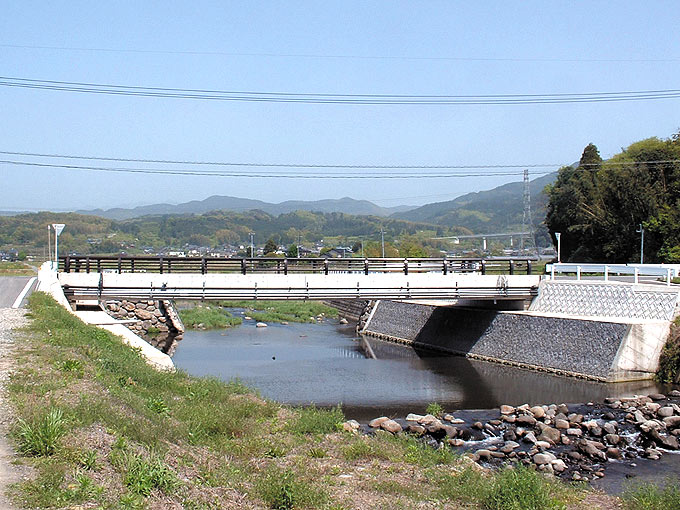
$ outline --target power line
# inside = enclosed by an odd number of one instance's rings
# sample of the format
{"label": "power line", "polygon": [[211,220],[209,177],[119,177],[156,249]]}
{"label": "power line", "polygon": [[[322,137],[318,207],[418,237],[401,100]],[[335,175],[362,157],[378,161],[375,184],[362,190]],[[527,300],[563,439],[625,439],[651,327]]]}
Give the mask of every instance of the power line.
{"label": "power line", "polygon": [[[79,160],[105,161],[127,163],[148,163],[193,166],[214,166],[237,167],[317,169],[404,170],[459,170],[492,169],[556,168],[567,166],[562,163],[532,163],[510,164],[452,164],[432,165],[420,164],[408,165],[320,163],[295,163],[261,162],[210,161],[137,158],[91,155],[83,155],[0,150],[0,154],[15,156],[22,156]],[[580,164],[577,168],[598,168],[602,165],[612,164],[624,166],[633,166],[643,164],[665,164],[680,163],[680,159],[667,159],[665,160],[605,161],[601,164],[593,163]]]}
{"label": "power line", "polygon": [[37,90],[60,91],[123,96],[225,101],[236,102],[258,102],[322,104],[373,105],[483,105],[550,104],[637,101],[646,100],[673,99],[680,97],[680,89],[672,89],[608,92],[525,94],[458,95],[424,95],[368,94],[307,93],[244,91],[151,87],[32,79],[0,76],[0,86],[15,88],[24,88]]}
{"label": "power line", "polygon": [[569,58],[547,57],[506,57],[438,56],[379,55],[333,54],[307,53],[246,52],[203,51],[199,50],[160,50],[125,48],[83,47],[38,45],[0,44],[4,48],[63,51],[140,54],[214,56],[241,57],[294,58],[323,59],[376,60],[432,61],[483,62],[525,62],[548,63],[552,62],[565,63],[665,63],[680,62],[679,58]]}
{"label": "power line", "polygon": [[[55,168],[73,170],[122,173],[193,176],[228,177],[263,178],[308,179],[419,179],[506,176],[520,175],[521,172],[513,171],[466,173],[449,173],[429,174],[421,173],[387,174],[346,173],[340,174],[310,174],[272,173],[262,172],[256,173],[234,172],[215,172],[184,170],[139,168],[84,166],[65,164],[43,163],[23,161],[0,160],[1,164],[47,168]],[[534,175],[544,175],[551,172],[539,172]]]}

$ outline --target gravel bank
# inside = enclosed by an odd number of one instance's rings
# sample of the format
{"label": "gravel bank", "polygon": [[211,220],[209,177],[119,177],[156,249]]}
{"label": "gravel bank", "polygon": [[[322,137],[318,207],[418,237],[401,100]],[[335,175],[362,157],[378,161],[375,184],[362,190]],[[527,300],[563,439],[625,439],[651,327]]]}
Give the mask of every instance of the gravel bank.
{"label": "gravel bank", "polygon": [[12,409],[6,399],[6,385],[13,366],[12,350],[14,345],[13,336],[13,329],[22,327],[28,324],[24,309],[0,308],[0,508],[7,509],[12,509],[4,494],[8,485],[20,480],[23,473],[22,468],[12,463],[15,458],[15,454],[9,444],[6,437],[12,418]]}

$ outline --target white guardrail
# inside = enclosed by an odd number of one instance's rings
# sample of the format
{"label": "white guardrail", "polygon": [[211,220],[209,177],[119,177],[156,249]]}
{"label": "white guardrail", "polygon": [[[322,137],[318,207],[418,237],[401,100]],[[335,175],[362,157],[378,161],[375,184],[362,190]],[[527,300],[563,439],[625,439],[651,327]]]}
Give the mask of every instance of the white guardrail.
{"label": "white guardrail", "polygon": [[669,287],[673,278],[677,277],[680,272],[680,265],[676,264],[606,264],[580,263],[553,263],[546,265],[546,272],[550,274],[550,279],[555,279],[555,274],[576,274],[576,280],[581,280],[584,275],[603,275],[604,281],[609,281],[610,276],[614,275],[621,276],[634,276],[634,283],[639,283],[640,276],[650,276],[664,279],[664,280]]}

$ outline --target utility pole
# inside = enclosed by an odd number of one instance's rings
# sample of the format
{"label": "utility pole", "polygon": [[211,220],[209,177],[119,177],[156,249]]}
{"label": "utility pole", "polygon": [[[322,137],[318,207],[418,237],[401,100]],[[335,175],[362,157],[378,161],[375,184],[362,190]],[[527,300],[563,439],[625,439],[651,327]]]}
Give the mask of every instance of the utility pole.
{"label": "utility pole", "polygon": [[298,234],[297,252],[297,258],[301,258],[300,246],[301,242],[301,234]]}
{"label": "utility pole", "polygon": [[384,231],[382,227],[380,232],[381,234],[382,258],[384,259],[385,257],[385,252],[384,235]]}
{"label": "utility pole", "polygon": [[250,257],[253,258],[255,257],[254,250],[254,233],[252,232],[249,233],[250,237],[250,241],[251,247]]}
{"label": "utility pole", "polygon": [[643,224],[639,224],[639,228],[635,231],[641,234],[641,245],[640,252],[641,250],[640,257],[640,264],[644,264],[644,233],[645,231],[642,225]]}

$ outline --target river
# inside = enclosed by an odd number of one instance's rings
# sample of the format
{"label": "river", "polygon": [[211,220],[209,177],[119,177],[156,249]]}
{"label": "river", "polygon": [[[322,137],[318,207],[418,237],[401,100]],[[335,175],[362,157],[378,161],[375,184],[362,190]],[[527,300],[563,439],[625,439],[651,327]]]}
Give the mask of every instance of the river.
{"label": "river", "polygon": [[265,397],[296,406],[314,404],[324,407],[341,404],[347,417],[363,421],[382,415],[404,416],[410,412],[422,413],[429,402],[437,402],[447,411],[496,408],[502,404],[518,405],[526,402],[533,404],[600,401],[605,397],[658,392],[666,389],[650,381],[630,383],[608,384],[558,376],[455,356],[445,356],[371,338],[356,339],[353,325],[339,325],[333,321],[320,324],[271,324],[265,328],[255,328],[255,321],[245,320],[242,326],[225,330],[187,331],[174,356],[175,365],[193,375],[212,375],[227,380],[235,378],[256,389]]}

